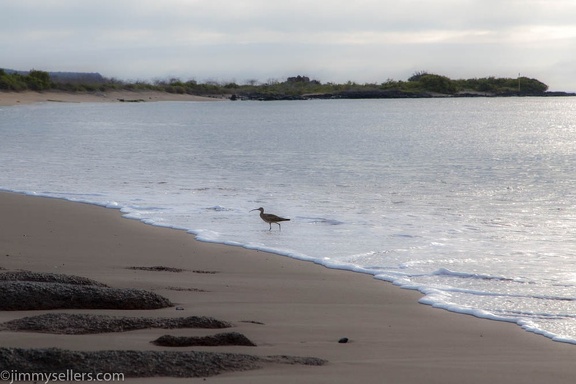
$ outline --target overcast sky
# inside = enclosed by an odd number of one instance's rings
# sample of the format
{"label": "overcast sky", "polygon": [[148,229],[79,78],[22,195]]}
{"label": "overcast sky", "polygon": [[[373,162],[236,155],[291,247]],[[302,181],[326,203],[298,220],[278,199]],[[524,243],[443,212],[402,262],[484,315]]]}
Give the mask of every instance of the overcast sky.
{"label": "overcast sky", "polygon": [[576,0],[96,0],[1,0],[0,5],[0,67],[29,70],[100,72],[103,76],[129,80],[150,80],[171,78],[245,82],[249,80],[284,80],[287,76],[304,75],[325,82],[381,83],[388,79],[405,80],[418,70],[436,73],[455,79],[493,76],[515,78],[519,74],[544,81],[554,91],[576,91]]}

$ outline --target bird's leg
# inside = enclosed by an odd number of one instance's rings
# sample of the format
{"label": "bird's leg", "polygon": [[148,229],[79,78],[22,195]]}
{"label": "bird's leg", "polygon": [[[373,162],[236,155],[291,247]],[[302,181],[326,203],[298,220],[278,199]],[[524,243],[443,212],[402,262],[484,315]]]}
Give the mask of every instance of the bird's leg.
{"label": "bird's leg", "polygon": [[270,228],[269,229],[271,232],[271,223],[269,223]]}

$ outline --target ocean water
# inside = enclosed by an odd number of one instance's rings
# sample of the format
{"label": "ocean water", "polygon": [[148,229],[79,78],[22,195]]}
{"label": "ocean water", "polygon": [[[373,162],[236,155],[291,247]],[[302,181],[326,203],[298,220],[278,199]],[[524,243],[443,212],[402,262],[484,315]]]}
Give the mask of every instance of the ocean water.
{"label": "ocean water", "polygon": [[[72,104],[51,103],[0,108],[0,189],[86,202],[122,210],[125,216],[155,225],[185,229],[201,240],[259,249],[336,268],[372,274],[376,278],[425,293],[420,302],[449,310],[497,320],[514,322],[526,329],[558,341],[576,343],[576,98],[477,98],[473,99],[340,100],[277,102],[255,102]],[[259,207],[292,220],[271,229],[251,210]]]}

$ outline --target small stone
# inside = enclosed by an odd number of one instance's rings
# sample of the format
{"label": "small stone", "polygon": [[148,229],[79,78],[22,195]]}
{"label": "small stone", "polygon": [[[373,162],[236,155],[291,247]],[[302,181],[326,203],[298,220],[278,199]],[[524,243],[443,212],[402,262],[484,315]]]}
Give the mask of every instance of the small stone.
{"label": "small stone", "polygon": [[348,343],[349,339],[346,337],[344,337],[340,339],[339,338],[338,343]]}
{"label": "small stone", "polygon": [[178,306],[177,305],[176,310],[184,310],[184,308],[180,306]]}

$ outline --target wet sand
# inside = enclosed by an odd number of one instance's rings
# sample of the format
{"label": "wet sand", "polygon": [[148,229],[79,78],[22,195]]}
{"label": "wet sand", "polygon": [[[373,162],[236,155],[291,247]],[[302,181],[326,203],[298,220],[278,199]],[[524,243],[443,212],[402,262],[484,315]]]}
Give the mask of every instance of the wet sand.
{"label": "wet sand", "polygon": [[[261,369],[229,372],[205,380],[215,383],[485,383],[572,383],[576,377],[576,346],[556,342],[524,331],[516,325],[455,314],[417,303],[420,293],[399,288],[366,275],[329,269],[318,265],[272,254],[235,247],[199,242],[183,231],[154,227],[123,218],[118,211],[85,204],[1,192],[0,200],[0,272],[25,271],[73,275],[92,279],[117,289],[141,289],[166,297],[173,305],[159,309],[65,309],[0,311],[0,323],[28,316],[57,313],[166,318],[190,316],[209,316],[233,325],[228,330],[244,335],[257,346],[208,346],[174,347],[160,346],[150,343],[163,335],[202,337],[222,332],[218,330],[183,328],[170,329],[150,328],[122,332],[87,334],[59,334],[6,330],[0,331],[1,347],[38,348],[54,347],[76,351],[130,350],[141,351],[200,351],[233,353],[263,356],[284,355],[319,358],[329,362],[322,366],[293,365],[265,362]],[[163,378],[126,378],[127,383],[166,383],[205,382],[201,379]],[[347,337],[348,343],[337,342]]]}

